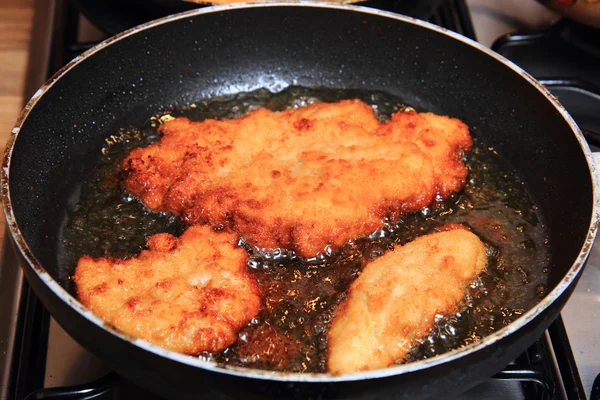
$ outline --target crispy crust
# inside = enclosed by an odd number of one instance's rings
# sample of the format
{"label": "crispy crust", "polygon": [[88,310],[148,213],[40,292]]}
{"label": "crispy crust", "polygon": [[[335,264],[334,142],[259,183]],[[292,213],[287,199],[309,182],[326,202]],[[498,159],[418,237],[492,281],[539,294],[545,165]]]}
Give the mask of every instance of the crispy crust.
{"label": "crispy crust", "polygon": [[229,233],[217,233],[205,226],[195,226],[188,229],[180,238],[164,233],[151,236],[148,241],[148,250],[143,250],[139,256],[125,260],[101,258],[95,260],[86,255],[79,260],[74,277],[80,301],[93,312],[122,331],[150,342],[181,353],[196,355],[202,352],[218,352],[231,345],[236,339],[236,332],[258,314],[262,299],[257,283],[247,270],[247,253],[237,246],[237,235]]}
{"label": "crispy crust", "polygon": [[178,213],[188,224],[208,224],[214,227],[225,227],[240,233],[250,243],[262,248],[284,248],[296,250],[302,257],[312,257],[329,245],[335,248],[351,239],[368,234],[381,226],[385,218],[420,209],[429,205],[437,195],[445,198],[464,186],[467,170],[460,157],[471,147],[471,139],[466,125],[456,119],[427,113],[398,112],[385,124],[380,123],[369,106],[357,100],[347,100],[336,103],[316,103],[306,107],[279,112],[257,109],[240,118],[230,120],[193,122],[183,118],[174,119],[161,126],[162,140],[150,146],[134,150],[123,164],[126,188],[152,210]]}
{"label": "crispy crust", "polygon": [[338,307],[328,333],[328,370],[336,374],[383,368],[404,360],[413,345],[428,334],[433,326],[437,314],[449,315],[457,311],[458,305],[464,296],[466,287],[487,265],[486,247],[476,235],[456,225],[444,227],[448,230],[423,236],[380,257],[367,266],[357,280],[352,283],[347,298]]}

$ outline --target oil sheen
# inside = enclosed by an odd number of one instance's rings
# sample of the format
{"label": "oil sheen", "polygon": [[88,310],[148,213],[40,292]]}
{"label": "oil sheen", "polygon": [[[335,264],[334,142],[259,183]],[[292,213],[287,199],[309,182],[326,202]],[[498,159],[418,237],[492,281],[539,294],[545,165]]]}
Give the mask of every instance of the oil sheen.
{"label": "oil sheen", "polygon": [[[469,288],[457,314],[436,316],[436,324],[428,336],[416,343],[407,362],[434,356],[472,343],[512,322],[545,296],[549,262],[548,235],[541,212],[528,195],[525,184],[494,150],[475,137],[472,151],[464,158],[470,171],[463,191],[444,201],[437,201],[428,208],[403,216],[399,221],[389,221],[369,236],[353,240],[334,253],[327,249],[311,260],[301,259],[283,249],[267,252],[239,242],[250,254],[249,268],[266,294],[260,315],[238,333],[238,342],[221,353],[200,355],[227,365],[291,372],[326,372],[327,331],[336,306],[344,299],[348,288],[368,263],[394,247],[408,242],[445,224],[456,223],[467,225],[486,243],[488,250],[488,267]],[[147,145],[159,139],[156,129],[161,122],[171,117],[185,116],[193,120],[239,117],[254,108],[261,107],[278,110],[305,105],[315,101],[331,102],[355,97],[371,105],[382,122],[395,112],[407,108],[398,99],[385,93],[347,90],[313,89],[292,87],[278,93],[261,90],[232,97],[201,101],[180,109],[164,110],[148,119],[146,126],[125,128],[108,134],[95,171],[73,192],[73,201],[68,207],[59,256],[63,265],[62,282],[73,293],[71,277],[79,257],[86,254],[96,257],[129,257],[137,255],[144,247],[148,236],[162,231],[179,235],[186,229],[174,215],[152,213],[122,188],[119,165],[132,148]]]}

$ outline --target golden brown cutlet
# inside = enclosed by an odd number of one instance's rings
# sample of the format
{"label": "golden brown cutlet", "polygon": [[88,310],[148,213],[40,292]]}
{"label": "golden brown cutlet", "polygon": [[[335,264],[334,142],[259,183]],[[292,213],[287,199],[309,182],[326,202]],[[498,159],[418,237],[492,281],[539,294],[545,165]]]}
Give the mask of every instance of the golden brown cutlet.
{"label": "golden brown cutlet", "polygon": [[448,315],[457,311],[457,307],[465,295],[466,288],[487,265],[486,247],[476,235],[465,229],[455,229],[423,236],[386,254],[367,265],[359,277],[352,283],[347,297],[338,307],[328,333],[328,371],[337,374],[384,368],[403,361],[416,341],[429,334],[438,313]]}
{"label": "golden brown cutlet", "polygon": [[238,236],[232,233],[217,233],[207,226],[194,226],[187,229],[180,238],[164,233],[151,236],[148,241],[148,250],[142,251],[140,255],[126,260],[106,258],[93,259],[88,256],[81,257],[76,268],[74,279],[80,301],[93,312],[122,331],[174,351],[194,355],[204,352],[216,353],[231,345],[237,338],[237,331],[258,314],[261,304],[261,295],[257,283],[247,270],[248,254],[237,246]]}
{"label": "golden brown cutlet", "polygon": [[467,169],[462,161],[463,154],[470,149],[472,142],[466,125],[457,119],[427,113],[399,112],[384,124],[378,121],[371,107],[357,100],[347,100],[336,103],[319,103],[279,112],[257,109],[238,119],[193,121],[183,118],[171,120],[160,127],[161,139],[150,146],[133,150],[122,165],[125,175],[124,186],[153,211],[178,213],[187,224],[205,224],[238,232],[251,244],[266,249],[284,248],[294,250],[301,256],[311,258],[328,246],[337,248],[351,239],[371,233],[382,225],[386,217],[396,219],[398,215],[427,207],[438,196],[445,198],[461,189],[465,182]]}

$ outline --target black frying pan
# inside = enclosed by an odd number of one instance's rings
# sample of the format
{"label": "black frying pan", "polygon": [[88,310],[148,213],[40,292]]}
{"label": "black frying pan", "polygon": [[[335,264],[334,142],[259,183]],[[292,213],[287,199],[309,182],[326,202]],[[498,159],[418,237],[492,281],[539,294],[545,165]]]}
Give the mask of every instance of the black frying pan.
{"label": "black frying pan", "polygon": [[[474,42],[430,25],[388,13],[350,6],[288,5],[205,8],[154,22],[108,40],[65,67],[36,93],[21,116],[9,141],[2,171],[2,193],[8,224],[29,282],[56,320],[76,339],[122,375],[158,393],[173,398],[383,398],[413,398],[417,396],[438,396],[465,390],[501,369],[534,342],[555,318],[573,290],[596,234],[598,193],[594,188],[595,166],[579,129],[555,99],[526,73]],[[138,126],[157,111],[167,106],[181,106],[205,98],[265,87],[275,91],[292,84],[309,87],[365,89],[391,93],[417,109],[456,116],[466,122],[474,133],[520,171],[534,200],[543,211],[549,231],[551,258],[547,296],[529,311],[503,329],[472,345],[429,359],[381,370],[338,376],[323,374],[286,374],[236,368],[227,368],[155,347],[115,330],[86,310],[56,282],[61,266],[57,259],[58,232],[64,216],[65,203],[74,186],[94,167],[93,161],[107,135],[124,126]]]}

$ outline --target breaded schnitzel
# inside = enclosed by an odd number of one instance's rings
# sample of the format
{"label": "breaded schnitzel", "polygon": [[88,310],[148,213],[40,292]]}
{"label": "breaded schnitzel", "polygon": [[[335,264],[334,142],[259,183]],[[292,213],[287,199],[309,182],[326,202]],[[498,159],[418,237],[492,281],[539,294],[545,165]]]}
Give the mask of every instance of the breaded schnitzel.
{"label": "breaded schnitzel", "polygon": [[247,271],[248,254],[237,246],[238,235],[230,233],[217,233],[207,226],[192,226],[180,238],[164,233],[151,236],[148,241],[148,250],[143,250],[139,256],[125,260],[101,258],[95,260],[86,255],[79,260],[74,277],[80,301],[93,312],[122,331],[168,349],[187,354],[196,355],[202,352],[218,352],[231,345],[237,338],[237,331],[258,314],[261,303],[261,297],[257,283]]}
{"label": "breaded schnitzel", "polygon": [[383,368],[403,361],[416,341],[426,336],[434,324],[436,314],[449,314],[457,311],[458,305],[465,295],[466,286],[487,266],[486,247],[476,235],[464,229],[454,229],[423,236],[382,256],[366,266],[359,278],[351,284],[347,298],[338,306],[328,334],[328,371],[336,374]]}
{"label": "breaded schnitzel", "polygon": [[302,257],[313,257],[328,246],[337,247],[351,239],[371,233],[383,224],[385,217],[396,218],[400,214],[421,209],[429,205],[437,195],[444,197],[461,190],[468,172],[460,157],[472,144],[467,126],[459,120],[429,113],[397,112],[386,124],[378,121],[371,107],[357,100],[346,100],[335,103],[316,103],[305,107],[277,112],[257,109],[238,119],[192,122],[184,117],[172,120],[159,127],[163,137],[156,144],[134,150],[122,164],[125,175],[125,187],[153,211],[176,212],[189,224],[208,224],[214,227],[225,227],[240,233],[249,243],[265,249],[284,248],[296,250]]}

